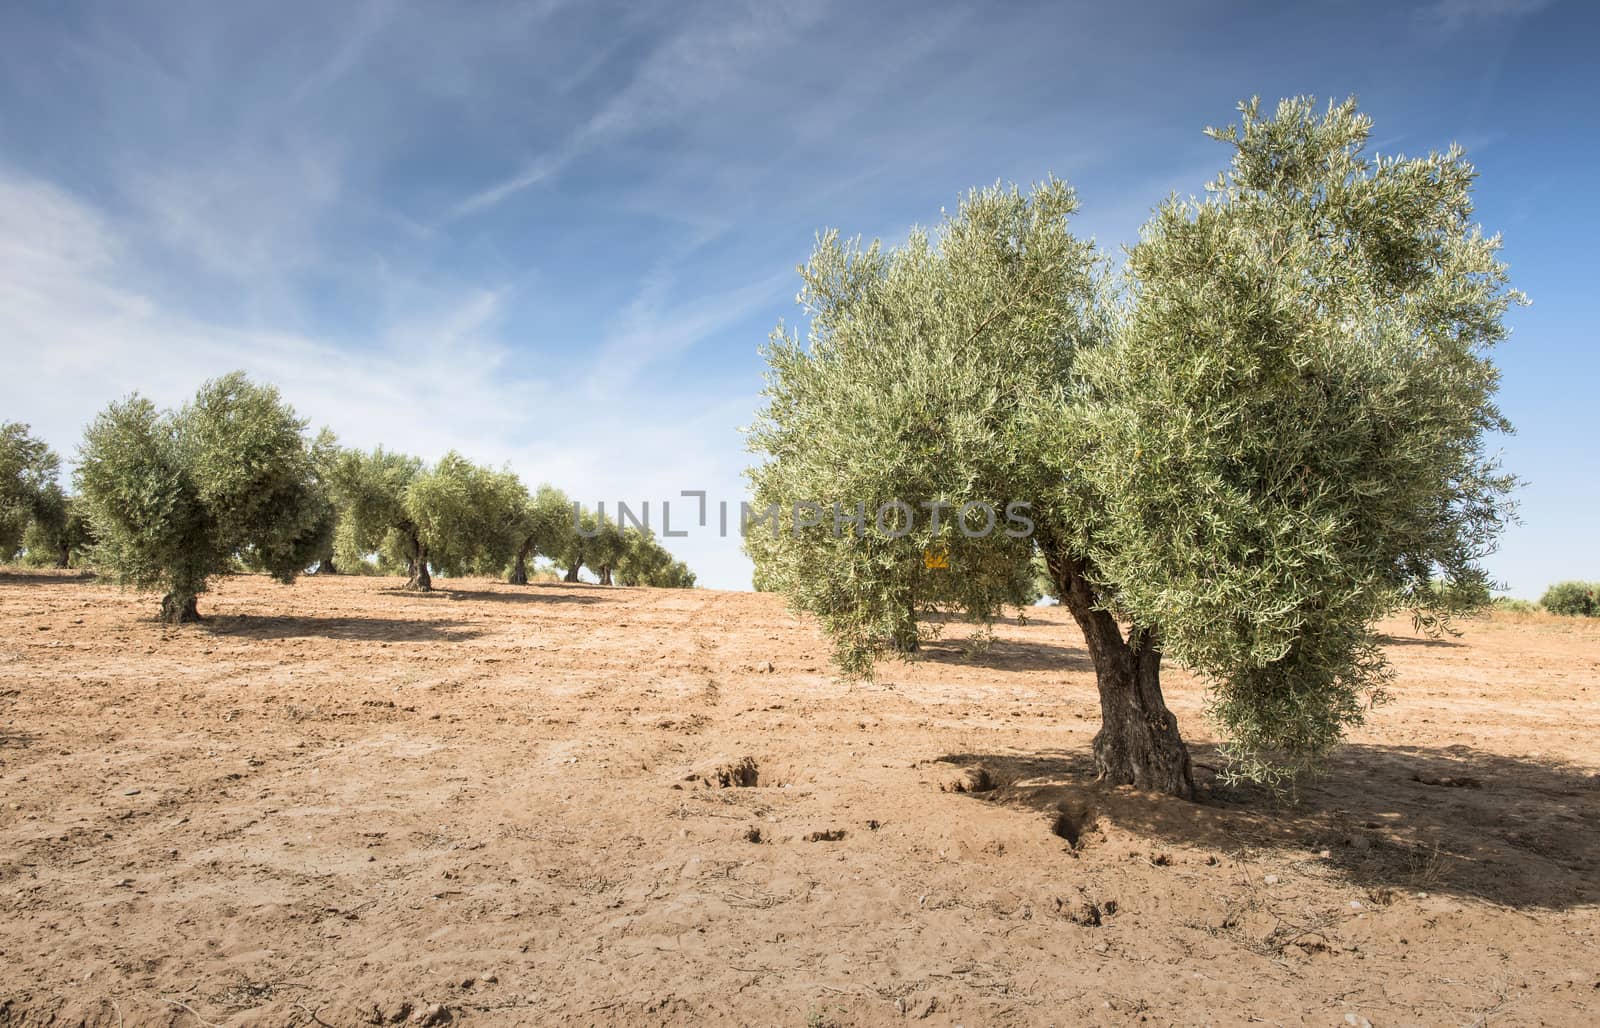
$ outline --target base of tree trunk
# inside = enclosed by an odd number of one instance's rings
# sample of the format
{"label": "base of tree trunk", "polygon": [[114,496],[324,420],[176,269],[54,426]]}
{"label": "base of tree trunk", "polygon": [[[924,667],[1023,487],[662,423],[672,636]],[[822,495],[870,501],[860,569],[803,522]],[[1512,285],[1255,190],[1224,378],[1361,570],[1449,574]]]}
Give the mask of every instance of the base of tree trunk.
{"label": "base of tree trunk", "polygon": [[193,595],[182,596],[170,593],[162,598],[160,620],[169,624],[193,623],[202,620],[197,609],[197,597]]}
{"label": "base of tree trunk", "polygon": [[575,583],[579,581],[578,575],[580,568],[579,566],[573,566],[566,574],[564,578],[564,582]]}
{"label": "base of tree trunk", "polygon": [[1102,712],[1102,726],[1092,743],[1097,778],[1111,785],[1124,785],[1192,800],[1195,794],[1190,758],[1173,714],[1165,706],[1159,678],[1162,655],[1151,632],[1133,627],[1125,638],[1115,619],[1100,606],[1085,565],[1068,555],[1044,550],[1061,599],[1080,626],[1095,667]]}

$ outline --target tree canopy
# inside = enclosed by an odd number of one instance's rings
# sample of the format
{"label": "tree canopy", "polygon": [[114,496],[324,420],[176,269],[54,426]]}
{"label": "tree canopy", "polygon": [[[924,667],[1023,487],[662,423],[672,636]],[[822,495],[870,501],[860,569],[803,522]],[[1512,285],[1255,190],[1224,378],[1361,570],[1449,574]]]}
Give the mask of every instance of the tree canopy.
{"label": "tree canopy", "polygon": [[[1504,312],[1521,297],[1508,287],[1497,246],[1470,221],[1473,170],[1457,149],[1417,159],[1366,156],[1370,122],[1348,101],[1320,114],[1303,98],[1264,117],[1255,101],[1241,105],[1241,125],[1209,133],[1232,149],[1232,162],[1201,201],[1170,200],[1157,210],[1120,274],[1066,226],[1078,200],[1064,182],[972,192],[933,234],[919,230],[893,251],[824,235],[801,275],[807,342],[780,328],[769,345],[766,403],[750,433],[756,509],[778,509],[776,531],[754,524],[746,541],[761,580],[821,619],[844,671],[866,675],[884,644],[904,645],[920,610],[950,606],[982,622],[1034,591],[1031,561],[1037,548],[1057,595],[1083,627],[1103,701],[1095,764],[1102,778],[1186,795],[1193,790],[1187,754],[1159,687],[1164,651],[1211,683],[1211,712],[1230,737],[1230,773],[1275,782],[1318,759],[1380,694],[1385,675],[1371,622],[1405,606],[1432,626],[1448,615],[1429,579],[1470,586],[1507,515],[1510,481],[1486,452],[1485,433],[1509,430],[1492,401],[1497,376],[1486,351],[1505,336]],[[1029,533],[973,530],[1014,503],[1025,504]]]}
{"label": "tree canopy", "polygon": [[213,577],[229,572],[234,556],[249,549],[263,569],[287,583],[306,567],[333,527],[330,501],[316,487],[304,424],[271,386],[255,385],[238,372],[204,383],[193,401],[179,410],[162,412],[138,394],[110,405],[88,428],[75,472],[78,488],[94,539],[93,563],[128,585],[167,591],[162,603],[163,619],[175,622],[198,618],[196,599]]}

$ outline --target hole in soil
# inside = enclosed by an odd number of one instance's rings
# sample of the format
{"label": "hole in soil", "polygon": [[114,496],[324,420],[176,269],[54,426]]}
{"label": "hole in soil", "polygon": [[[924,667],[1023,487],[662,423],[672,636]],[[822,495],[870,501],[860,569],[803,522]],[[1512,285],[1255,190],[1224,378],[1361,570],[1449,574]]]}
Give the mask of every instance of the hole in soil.
{"label": "hole in soil", "polygon": [[718,788],[738,787],[756,787],[759,783],[759,767],[753,758],[746,757],[734,763],[722,766],[714,770],[709,779]]}
{"label": "hole in soil", "polygon": [[943,791],[961,794],[976,794],[994,791],[998,784],[989,769],[981,764],[963,770],[959,777],[943,786]]}
{"label": "hole in soil", "polygon": [[1052,833],[1065,840],[1076,850],[1088,844],[1085,836],[1094,826],[1096,819],[1094,810],[1086,804],[1061,803],[1057,807],[1051,826]]}

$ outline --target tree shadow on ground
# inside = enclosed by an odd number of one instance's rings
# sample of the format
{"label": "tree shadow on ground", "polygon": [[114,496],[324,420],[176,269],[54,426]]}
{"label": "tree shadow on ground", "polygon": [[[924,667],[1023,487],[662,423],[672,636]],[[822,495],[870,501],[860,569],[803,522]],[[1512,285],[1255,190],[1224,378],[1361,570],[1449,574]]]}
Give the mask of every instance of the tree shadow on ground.
{"label": "tree shadow on ground", "polygon": [[[998,787],[974,798],[1044,813],[1063,835],[1087,834],[1097,817],[1138,836],[1224,852],[1277,850],[1288,860],[1313,861],[1370,890],[1411,889],[1473,897],[1509,906],[1565,909],[1600,900],[1600,774],[1559,761],[1509,757],[1458,745],[1442,749],[1356,744],[1344,746],[1330,759],[1327,774],[1301,785],[1296,804],[1279,803],[1263,788],[1208,786],[1205,800],[1195,803],[1096,784],[1089,752],[1054,751],[1036,754],[953,754],[940,759],[962,766],[984,765]],[[1191,746],[1199,777],[1224,763],[1211,745]]]}
{"label": "tree shadow on ground", "polygon": [[1028,671],[1068,670],[1073,671],[1092,671],[1094,666],[1086,650],[1080,647],[1063,646],[1039,642],[994,639],[987,646],[969,652],[964,640],[936,639],[920,643],[917,655],[919,659],[935,663],[972,666],[995,670]]}
{"label": "tree shadow on ground", "polygon": [[494,602],[547,604],[560,603],[590,604],[608,602],[605,597],[587,592],[564,590],[539,590],[535,585],[509,587],[518,591],[508,592],[485,590],[452,589],[446,588],[435,591],[453,600],[466,600]]}
{"label": "tree shadow on ground", "polygon": [[1379,634],[1376,638],[1381,645],[1388,647],[1392,646],[1397,647],[1417,646],[1428,647],[1457,647],[1465,645],[1454,638],[1446,637],[1406,636],[1396,636],[1385,634]]}
{"label": "tree shadow on ground", "polygon": [[55,572],[0,569],[0,585],[28,585],[79,584],[93,582],[96,577],[92,572],[67,570]]}
{"label": "tree shadow on ground", "polygon": [[247,639],[282,639],[315,637],[333,640],[403,642],[462,642],[483,636],[483,631],[456,623],[424,620],[359,617],[351,618],[310,616],[212,615],[202,619],[201,626],[214,636]]}

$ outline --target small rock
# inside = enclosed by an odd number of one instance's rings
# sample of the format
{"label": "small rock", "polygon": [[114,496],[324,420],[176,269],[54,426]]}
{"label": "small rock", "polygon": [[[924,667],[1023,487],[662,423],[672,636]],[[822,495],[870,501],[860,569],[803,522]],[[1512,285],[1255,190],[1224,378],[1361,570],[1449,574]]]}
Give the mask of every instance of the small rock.
{"label": "small rock", "polygon": [[1295,959],[1303,960],[1308,958],[1308,952],[1299,946],[1291,943],[1284,946],[1281,950],[1285,956]]}
{"label": "small rock", "polygon": [[130,788],[132,789],[125,790],[123,794],[125,796],[132,796],[140,794],[142,790],[139,788]]}
{"label": "small rock", "polygon": [[1325,849],[1319,852],[1319,857],[1322,859],[1327,860],[1332,858],[1332,854],[1330,850]]}
{"label": "small rock", "polygon": [[1372,1028],[1371,1021],[1355,1013],[1351,1012],[1345,1014],[1344,1019],[1345,1023],[1356,1028]]}
{"label": "small rock", "polygon": [[1270,886],[1278,884],[1279,880],[1280,880],[1278,876],[1273,874],[1268,874],[1263,877],[1263,883]]}
{"label": "small rock", "polygon": [[478,980],[484,984],[497,984],[499,980],[496,974],[491,972],[487,973],[483,973],[478,976]]}

